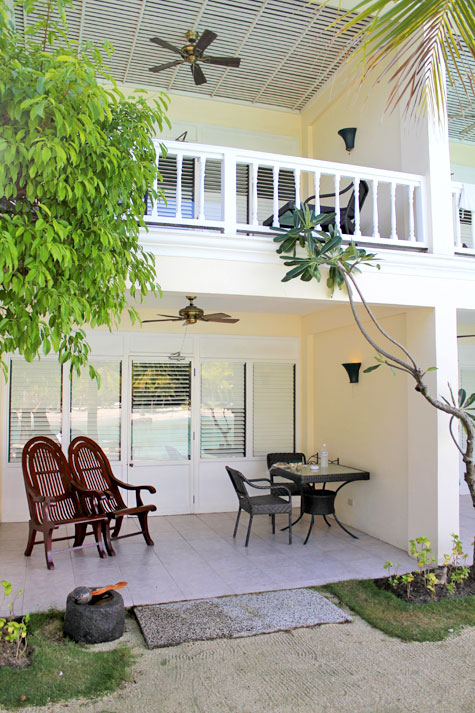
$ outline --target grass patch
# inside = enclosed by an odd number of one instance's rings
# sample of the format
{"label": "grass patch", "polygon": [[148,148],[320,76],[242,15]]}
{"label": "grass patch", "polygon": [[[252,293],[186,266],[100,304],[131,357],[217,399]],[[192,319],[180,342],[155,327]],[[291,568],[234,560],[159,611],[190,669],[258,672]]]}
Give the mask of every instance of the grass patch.
{"label": "grass patch", "polygon": [[[9,668],[0,668],[0,709],[16,709],[28,706],[43,706],[53,702],[81,697],[92,698],[113,692],[126,677],[128,668],[134,659],[130,648],[122,646],[106,651],[98,651],[64,638],[62,634],[63,614],[57,611],[37,614],[32,614],[29,626],[28,644],[33,650],[31,660],[33,665],[23,670],[16,670]],[[24,701],[20,700],[22,696],[26,697]]]}
{"label": "grass patch", "polygon": [[323,592],[330,592],[353,611],[370,624],[392,637],[396,637],[405,641],[441,641],[452,632],[466,626],[475,626],[475,596],[457,598],[419,604],[412,604],[401,600],[392,593],[378,588],[372,580],[351,580],[324,585],[318,589]]}

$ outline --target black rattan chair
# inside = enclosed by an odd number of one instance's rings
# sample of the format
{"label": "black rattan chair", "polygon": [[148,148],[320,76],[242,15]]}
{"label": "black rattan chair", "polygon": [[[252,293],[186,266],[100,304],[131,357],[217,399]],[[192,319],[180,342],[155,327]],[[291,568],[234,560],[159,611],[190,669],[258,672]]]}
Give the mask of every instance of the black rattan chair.
{"label": "black rattan chair", "polygon": [[[245,510],[250,516],[245,545],[247,548],[249,539],[254,515],[261,514],[271,515],[272,521],[272,533],[275,534],[275,514],[288,514],[289,544],[292,544],[292,508],[291,495],[289,489],[282,485],[277,486],[273,486],[269,479],[262,478],[249,480],[240,472],[227,466],[225,466],[239,501],[239,508],[234,530],[233,537],[236,537],[241,511]],[[246,485],[257,489],[266,490],[270,489],[270,494],[253,496],[249,496]],[[257,482],[267,483],[267,485],[256,485]],[[285,495],[289,500],[284,499]],[[275,493],[278,489],[278,495]]]}
{"label": "black rattan chair", "polygon": [[[347,205],[340,207],[340,229],[342,234],[349,235],[354,235],[355,229],[355,196],[354,183],[352,182],[338,193],[339,197],[352,189]],[[278,214],[280,228],[294,228],[295,201],[289,201],[280,208]],[[331,227],[335,225],[335,205],[330,206],[320,205],[318,213],[328,215],[328,218],[323,219],[320,225],[320,229],[328,233]],[[368,183],[362,179],[359,183],[358,201],[360,214],[369,191]],[[312,210],[316,211],[315,199],[314,195],[306,199],[302,205],[307,205]],[[273,214],[263,221],[263,225],[273,227]],[[330,198],[335,198],[336,193],[320,194],[319,199]]]}
{"label": "black rattan chair", "polygon": [[[294,463],[306,463],[306,458],[304,453],[296,452],[276,452],[274,453],[268,453],[266,457],[267,459],[267,466],[269,473],[269,475],[272,485],[276,484],[272,470],[272,467],[278,463],[283,463],[287,464]],[[285,487],[290,493],[293,496],[300,496],[302,493],[308,486],[302,487],[296,483],[289,481],[284,483]]]}

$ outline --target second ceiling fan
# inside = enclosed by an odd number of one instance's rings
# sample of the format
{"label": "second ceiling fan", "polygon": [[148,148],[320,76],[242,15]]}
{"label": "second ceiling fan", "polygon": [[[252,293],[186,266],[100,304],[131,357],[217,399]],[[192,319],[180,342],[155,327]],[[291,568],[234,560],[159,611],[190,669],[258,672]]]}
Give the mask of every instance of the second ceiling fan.
{"label": "second ceiling fan", "polygon": [[204,55],[205,51],[209,46],[217,37],[215,33],[209,30],[205,30],[199,35],[196,31],[189,30],[186,34],[187,44],[180,48],[173,45],[167,41],[157,37],[150,38],[150,41],[157,45],[174,53],[180,55],[180,59],[173,60],[163,64],[150,67],[149,71],[156,73],[185,63],[189,64],[194,81],[196,85],[203,85],[207,80],[198,62],[227,67],[240,67],[240,58],[234,57],[220,57]]}
{"label": "second ceiling fan", "polygon": [[164,319],[141,320],[145,323],[171,321],[183,321],[183,325],[190,325],[199,322],[197,321],[227,323],[236,323],[240,319],[234,318],[225,313],[217,313],[205,314],[203,310],[192,303],[197,298],[193,296],[187,296],[186,299],[188,299],[190,304],[179,310],[178,315],[172,315],[160,314]]}

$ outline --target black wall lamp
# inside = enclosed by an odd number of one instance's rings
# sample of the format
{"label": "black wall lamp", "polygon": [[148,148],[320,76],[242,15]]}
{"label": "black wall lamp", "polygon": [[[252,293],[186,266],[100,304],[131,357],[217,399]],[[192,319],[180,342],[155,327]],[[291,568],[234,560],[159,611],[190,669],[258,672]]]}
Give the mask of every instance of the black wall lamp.
{"label": "black wall lamp", "polygon": [[354,127],[350,128],[344,128],[338,131],[338,135],[340,135],[343,139],[345,144],[346,150],[350,153],[353,149],[355,145],[355,137],[357,129]]}
{"label": "black wall lamp", "polygon": [[345,369],[349,377],[350,383],[359,383],[359,371],[362,363],[354,362],[352,363],[343,363],[342,365]]}

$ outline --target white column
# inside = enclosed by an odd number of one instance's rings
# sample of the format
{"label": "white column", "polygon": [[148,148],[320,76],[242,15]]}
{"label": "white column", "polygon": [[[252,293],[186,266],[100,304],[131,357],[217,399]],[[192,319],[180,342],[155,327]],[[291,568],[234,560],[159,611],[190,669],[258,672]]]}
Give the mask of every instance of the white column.
{"label": "white column", "polygon": [[[458,453],[449,433],[449,416],[431,406],[414,388],[414,382],[408,378],[408,539],[426,535],[431,541],[434,555],[440,562],[445,552],[451,551],[451,534],[459,531],[459,494]],[[428,374],[425,380],[432,394],[448,397],[447,381],[451,384],[454,394],[458,389],[458,374],[456,332],[456,311],[454,305],[439,305],[434,309],[424,308],[407,311],[407,346],[422,368],[437,366],[437,370]]]}

